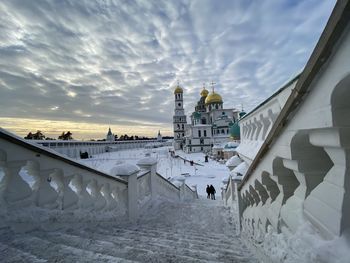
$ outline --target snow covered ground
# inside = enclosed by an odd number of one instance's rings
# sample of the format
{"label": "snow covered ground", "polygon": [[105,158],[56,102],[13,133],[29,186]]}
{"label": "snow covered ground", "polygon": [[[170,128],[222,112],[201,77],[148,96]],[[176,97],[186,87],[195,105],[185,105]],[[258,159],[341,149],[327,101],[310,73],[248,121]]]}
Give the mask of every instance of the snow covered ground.
{"label": "snow covered ground", "polygon": [[[222,180],[229,175],[229,169],[224,165],[210,159],[208,163],[205,163],[203,153],[199,153],[187,154],[181,151],[176,151],[176,154],[188,160],[188,162],[184,162],[181,158],[172,158],[168,150],[172,147],[160,147],[162,148],[148,149],[137,149],[106,153],[93,156],[93,158],[80,161],[87,165],[109,174],[114,166],[121,163],[130,163],[135,164],[148,153],[149,153],[158,160],[157,172],[166,178],[173,178],[177,176],[184,175],[186,178],[186,184],[190,186],[197,184],[198,194],[202,196],[206,196],[205,188],[207,184],[211,184],[216,188],[217,196],[221,193],[220,188],[222,184]],[[189,161],[192,160],[199,165],[190,166]]]}

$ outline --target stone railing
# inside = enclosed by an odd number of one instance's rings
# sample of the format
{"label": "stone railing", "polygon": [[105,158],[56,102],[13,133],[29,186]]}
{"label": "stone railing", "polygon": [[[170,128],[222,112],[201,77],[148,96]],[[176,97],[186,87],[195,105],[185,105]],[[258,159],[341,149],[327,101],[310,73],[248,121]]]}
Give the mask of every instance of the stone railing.
{"label": "stone railing", "polygon": [[[4,215],[2,223],[14,223],[25,219],[27,223],[35,223],[48,218],[47,216],[43,216],[43,210],[48,215],[64,216],[68,213],[72,213],[89,214],[96,211],[109,211],[121,215],[125,214],[127,205],[127,182],[119,178],[111,176],[64,157],[51,150],[26,141],[0,128],[0,200],[1,210]],[[5,222],[8,218],[11,222]]]}
{"label": "stone railing", "polygon": [[192,189],[185,184],[185,180],[180,180],[179,186],[175,185],[160,175],[156,172],[157,168],[157,161],[154,157],[147,156],[139,161],[138,166],[143,170],[149,173],[149,181],[151,197],[152,200],[156,199],[159,197],[172,200],[192,200],[198,198],[197,191]]}
{"label": "stone railing", "polygon": [[195,188],[193,189],[195,190],[191,189],[188,185],[186,185],[185,190],[185,200],[191,200],[196,199],[198,198],[197,187],[196,185],[191,187]]}
{"label": "stone railing", "polygon": [[179,188],[161,176],[156,173],[157,160],[149,157],[141,159],[138,164],[142,170],[138,166],[125,163],[112,168],[112,175],[103,173],[40,145],[26,141],[0,128],[0,226],[25,222],[26,226],[54,219],[55,221],[91,220],[94,215],[100,218],[104,215],[113,217],[120,216],[128,216],[129,220],[134,221],[138,218],[138,210],[147,202],[163,197],[175,201],[193,199],[198,195],[193,190],[182,191],[186,186],[183,181],[183,185]]}
{"label": "stone railing", "polygon": [[[345,1],[337,3],[335,10],[317,47],[294,87],[291,94],[271,128],[255,123],[254,116],[260,116],[260,107],[243,119],[242,139],[250,141],[265,140],[257,151],[250,153],[249,143],[242,143],[238,148],[239,154],[250,166],[238,188],[238,199],[242,233],[266,254],[275,257],[271,262],[334,262],[333,259],[323,260],[321,256],[332,255],[336,258],[340,250],[333,254],[335,250],[341,248],[349,254],[349,239],[347,234],[350,228],[350,102],[350,63],[348,57],[350,53],[350,35],[348,31],[350,3]],[[280,253],[272,254],[274,247],[280,247]],[[347,258],[343,252],[344,263]],[[337,30],[331,28],[337,26]]]}
{"label": "stone railing", "polygon": [[137,178],[138,180],[138,197],[139,207],[148,202],[151,198],[151,172],[149,171],[140,171]]}
{"label": "stone railing", "polygon": [[239,121],[241,130],[240,144],[235,151],[239,152],[240,157],[245,161],[250,164],[254,158],[272,127],[276,119],[284,105],[293,88],[294,88],[299,76],[298,76],[286,84],[269,98],[262,103],[256,108],[245,116]]}
{"label": "stone railing", "polygon": [[227,180],[223,181],[224,185],[227,187],[223,188],[223,197],[225,205],[230,206],[232,206],[235,202],[235,184],[233,183],[231,175],[230,175]]}

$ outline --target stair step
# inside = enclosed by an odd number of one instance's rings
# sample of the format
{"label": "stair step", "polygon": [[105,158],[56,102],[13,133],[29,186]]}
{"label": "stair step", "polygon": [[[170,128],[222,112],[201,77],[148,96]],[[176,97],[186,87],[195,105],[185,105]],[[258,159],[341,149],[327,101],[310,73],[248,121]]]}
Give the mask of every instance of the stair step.
{"label": "stair step", "polygon": [[167,232],[163,230],[159,231],[146,229],[148,230],[140,229],[141,230],[124,229],[118,229],[116,232],[114,228],[113,231],[107,229],[101,230],[103,229],[95,229],[91,231],[97,231],[98,234],[114,236],[126,235],[130,238],[139,239],[143,238],[146,239],[157,240],[161,240],[164,242],[169,242],[173,243],[180,242],[185,242],[190,244],[194,246],[206,246],[211,245],[207,249],[215,250],[220,249],[232,249],[232,247],[237,246],[237,242],[234,240],[230,240],[219,238],[210,238],[212,237],[207,238],[204,236],[199,237],[191,234],[183,233],[179,233]]}
{"label": "stair step", "polygon": [[43,258],[51,262],[129,262],[123,258],[113,257],[108,255],[104,255],[99,253],[95,253],[84,249],[74,247],[64,244],[56,244],[43,239],[26,234],[17,237],[12,241],[11,241],[10,245],[18,249],[25,251],[29,251],[38,257]]}
{"label": "stair step", "polygon": [[41,259],[32,254],[13,247],[6,245],[8,244],[0,243],[0,248],[1,262],[3,263],[22,262],[42,263],[47,262],[47,260]]}
{"label": "stair step", "polygon": [[[235,257],[239,256],[236,251],[236,249],[243,246],[238,242],[231,242],[228,244],[219,239],[215,240],[215,243],[207,241],[203,242],[193,239],[187,239],[183,236],[173,237],[176,236],[171,233],[166,237],[162,232],[158,233],[160,235],[150,235],[141,231],[129,231],[129,229],[117,229],[121,231],[115,232],[110,229],[101,231],[101,229],[97,228],[81,232],[77,231],[69,231],[77,236],[91,239],[106,240],[116,243],[121,246],[127,244],[136,247],[143,246],[149,250],[157,249],[158,252],[163,249],[172,248],[170,249],[176,248],[176,250],[181,250],[186,253],[187,256],[193,256],[194,253],[197,258],[199,254],[205,255],[205,259],[215,259],[221,253]],[[215,258],[212,258],[213,254]]]}
{"label": "stair step", "polygon": [[50,233],[32,233],[37,237],[45,239],[52,243],[57,244],[65,243],[66,245],[80,249],[86,250],[101,254],[125,259],[125,261],[130,260],[134,260],[142,262],[163,262],[169,258],[171,258],[176,262],[209,262],[206,260],[201,260],[195,255],[197,257],[193,257],[187,253],[176,253],[173,248],[160,244],[155,244],[151,242],[147,243],[138,243],[136,240],[119,237],[113,237],[102,235],[97,236],[92,234],[90,237],[85,237],[78,235],[56,233],[55,231]]}
{"label": "stair step", "polygon": [[102,227],[90,229],[89,231],[99,231],[105,233],[107,231],[112,234],[120,234],[120,232],[127,232],[131,234],[135,233],[136,234],[144,233],[151,236],[158,237],[158,236],[163,237],[171,236],[177,239],[180,238],[185,238],[189,240],[192,240],[215,243],[218,239],[224,242],[230,243],[239,237],[235,233],[230,236],[228,234],[202,233],[198,233],[198,232],[185,229],[168,228],[164,227],[157,226],[156,229],[145,226],[121,228],[115,226],[108,228],[104,226],[100,226]]}

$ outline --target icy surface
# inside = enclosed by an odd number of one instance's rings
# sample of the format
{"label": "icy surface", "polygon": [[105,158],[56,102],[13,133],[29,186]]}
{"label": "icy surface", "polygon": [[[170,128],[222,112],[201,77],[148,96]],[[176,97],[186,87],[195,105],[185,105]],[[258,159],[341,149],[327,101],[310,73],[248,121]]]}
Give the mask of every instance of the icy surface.
{"label": "icy surface", "polygon": [[139,167],[133,164],[127,163],[121,163],[112,168],[111,173],[112,175],[116,176],[125,176],[133,174],[139,171],[140,170]]}
{"label": "icy surface", "polygon": [[242,160],[236,155],[234,156],[233,156],[224,164],[229,167],[230,166],[238,166],[241,162],[242,164]]}
{"label": "icy surface", "polygon": [[48,230],[36,228],[24,233],[15,232],[9,228],[1,228],[0,233],[0,241],[1,261],[6,262],[149,262],[259,262],[236,233],[235,224],[233,217],[234,211],[222,206],[222,201],[202,199],[190,203],[175,203],[159,201],[155,204],[142,210],[140,218],[136,224],[130,224],[126,222],[118,224],[111,220],[98,223],[89,222],[73,224],[67,224]]}

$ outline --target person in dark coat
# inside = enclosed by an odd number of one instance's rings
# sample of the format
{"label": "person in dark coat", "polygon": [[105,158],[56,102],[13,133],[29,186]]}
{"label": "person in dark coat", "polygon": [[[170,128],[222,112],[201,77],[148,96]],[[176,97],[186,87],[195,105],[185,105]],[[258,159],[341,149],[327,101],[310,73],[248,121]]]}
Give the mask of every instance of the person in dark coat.
{"label": "person in dark coat", "polygon": [[214,187],[212,186],[214,185],[210,185],[209,189],[210,195],[212,200],[215,200],[215,195],[216,191]]}
{"label": "person in dark coat", "polygon": [[207,197],[209,200],[210,196],[210,188],[208,184],[206,188]]}

